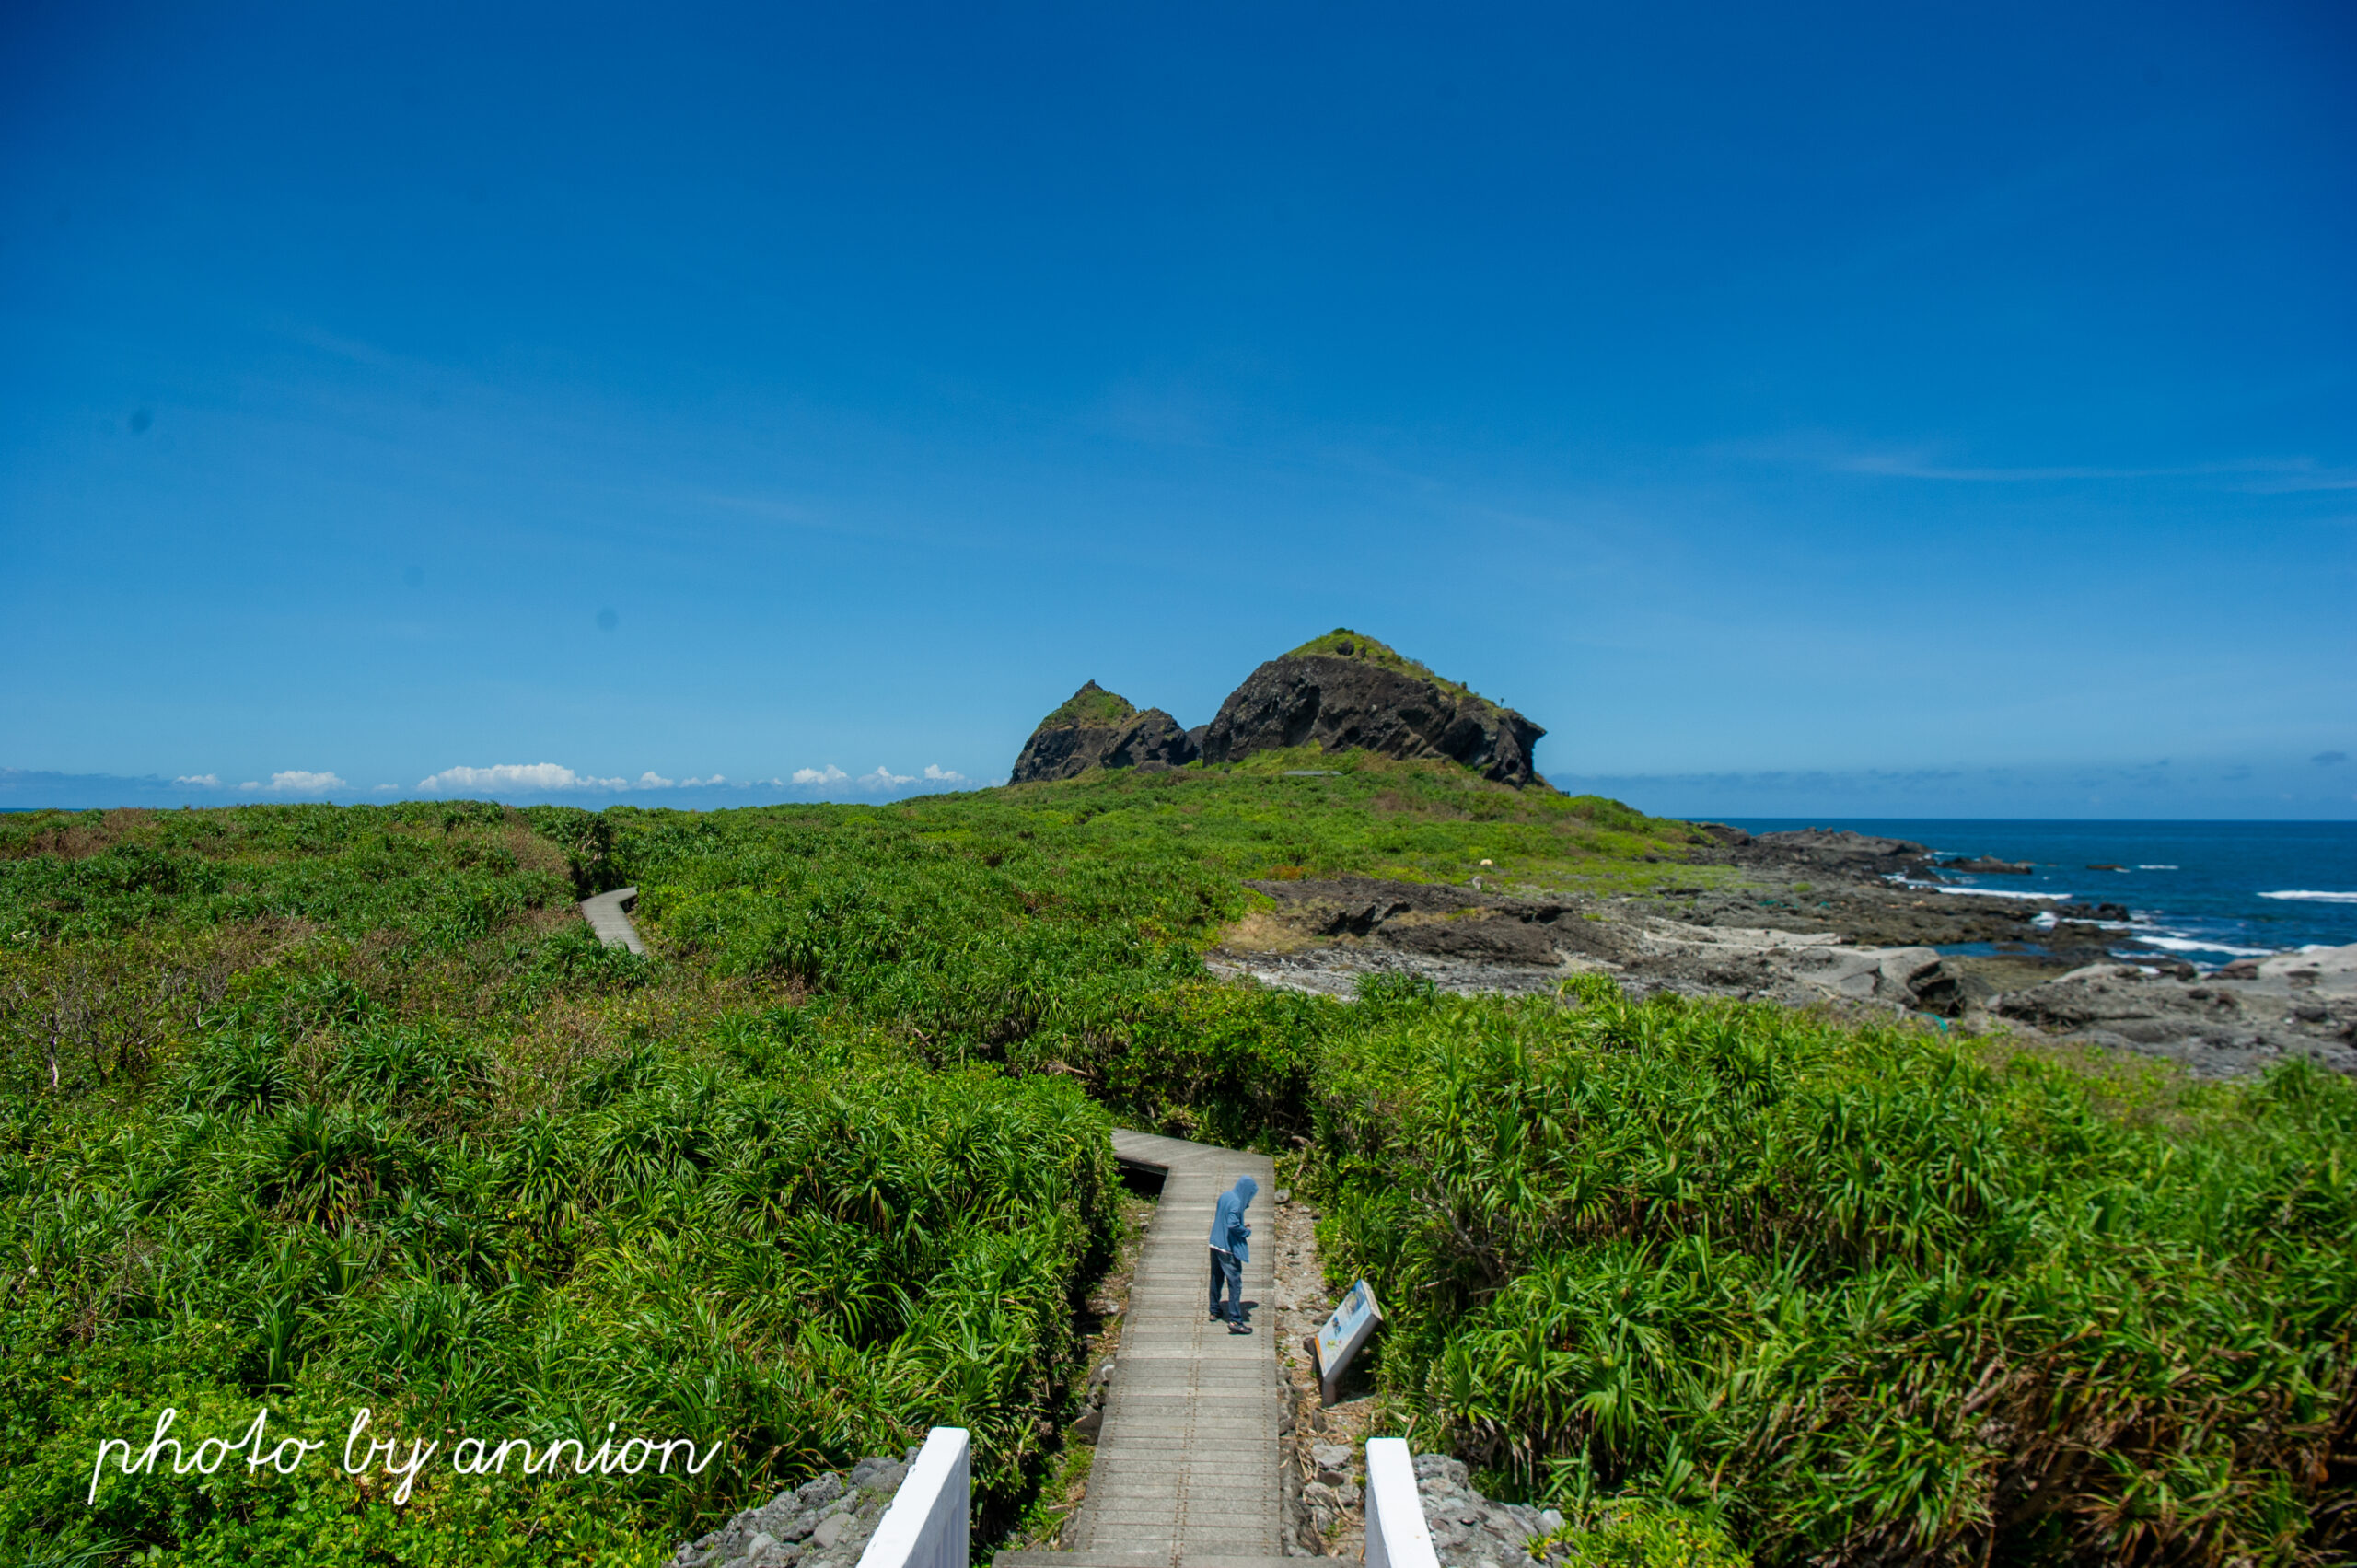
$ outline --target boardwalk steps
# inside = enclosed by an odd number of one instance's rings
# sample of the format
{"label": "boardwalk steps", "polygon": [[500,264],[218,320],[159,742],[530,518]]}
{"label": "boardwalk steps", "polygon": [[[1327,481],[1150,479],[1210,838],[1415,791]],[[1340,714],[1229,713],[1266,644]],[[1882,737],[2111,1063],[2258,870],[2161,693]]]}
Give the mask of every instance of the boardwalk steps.
{"label": "boardwalk steps", "polygon": [[[1283,1559],[1279,1432],[1283,1411],[1276,1360],[1273,1266],[1273,1167],[1268,1157],[1150,1134],[1116,1131],[1114,1150],[1123,1163],[1163,1172],[1162,1193],[1135,1272],[1086,1496],[1065,1533],[1070,1551],[1001,1553],[1002,1568],[1263,1568]],[[1233,1335],[1208,1315],[1208,1239],[1215,1201],[1243,1174],[1260,1186],[1248,1217],[1260,1242],[1244,1269],[1244,1299],[1264,1305],[1251,1335]]]}

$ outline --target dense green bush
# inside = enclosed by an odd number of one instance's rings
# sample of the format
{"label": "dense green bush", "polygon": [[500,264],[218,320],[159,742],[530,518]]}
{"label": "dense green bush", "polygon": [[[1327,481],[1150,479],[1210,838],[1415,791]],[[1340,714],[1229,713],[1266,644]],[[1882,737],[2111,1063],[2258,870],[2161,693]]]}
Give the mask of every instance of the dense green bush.
{"label": "dense green bush", "polygon": [[[566,1107],[464,1137],[488,1064],[471,1042],[372,1023],[343,1038],[313,1098],[271,1037],[224,1030],[187,1062],[147,1117],[82,1117],[19,1104],[5,1132],[0,1248],[14,1261],[0,1319],[11,1345],[52,1347],[6,1374],[7,1435],[17,1461],[0,1494],[0,1544],[84,1534],[250,1561],[327,1562],[373,1527],[308,1487],[203,1489],[147,1476],[102,1482],[97,1509],[81,1504],[99,1439],[145,1434],[167,1403],[184,1411],[183,1433],[233,1435],[263,1402],[291,1432],[340,1434],[351,1408],[373,1406],[379,1430],[598,1440],[607,1426],[726,1444],[725,1459],[694,1482],[613,1480],[498,1488],[442,1475],[412,1506],[498,1538],[573,1505],[540,1492],[591,1491],[598,1513],[573,1524],[609,1543],[691,1523],[783,1478],[914,1440],[935,1421],[973,1428],[984,1504],[1015,1495],[1039,1451],[1036,1423],[1070,1359],[1074,1300],[1111,1242],[1113,1179],[1105,1116],[1063,1081],[918,1068],[790,1014],[722,1016],[701,1040],[644,1048],[581,1077]],[[313,1531],[288,1510],[318,1510]]]}
{"label": "dense green bush", "polygon": [[202,925],[263,920],[294,921],[354,937],[389,933],[423,946],[448,947],[480,937],[516,914],[571,901],[563,850],[535,836],[523,814],[484,803],[450,802],[375,807],[256,807],[208,811],[32,813],[0,820],[0,936],[7,940],[115,935],[160,924]]}
{"label": "dense green bush", "polygon": [[1237,886],[1161,840],[1117,842],[1091,851],[1022,825],[985,837],[884,812],[846,818],[748,813],[716,830],[711,819],[638,817],[618,835],[618,850],[641,889],[637,912],[670,953],[719,975],[753,977],[827,997],[935,1063],[993,1063],[1022,1072],[1072,1075],[1133,1120],[1218,1142],[1251,1143],[1298,1124],[1307,1062],[1325,1014],[1303,998],[1211,984],[1194,947],[1243,908]]}
{"label": "dense green bush", "polygon": [[2250,1086],[2188,1087],[2152,1074],[2143,1115],[2106,1101],[2120,1086],[2047,1058],[1981,1053],[1909,1028],[1846,1028],[1776,1007],[1625,1001],[1610,983],[1588,981],[1575,1007],[1373,994],[1367,1028],[1327,1058],[1316,1156],[1339,1260],[1365,1270],[1395,1314],[1382,1354],[1386,1386],[1470,1459],[1579,1515],[1619,1494],[1698,1510],[1771,1562],[2326,1561],[2351,1546],[2349,1442],[2357,1411],[2357,1180],[2346,1154],[2357,1127],[2357,1089],[2299,1064]]}

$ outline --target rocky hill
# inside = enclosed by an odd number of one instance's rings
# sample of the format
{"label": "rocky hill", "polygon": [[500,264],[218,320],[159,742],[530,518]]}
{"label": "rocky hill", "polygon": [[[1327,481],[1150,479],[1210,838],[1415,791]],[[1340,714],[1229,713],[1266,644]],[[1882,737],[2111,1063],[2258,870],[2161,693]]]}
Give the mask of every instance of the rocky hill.
{"label": "rocky hill", "polygon": [[1202,738],[1202,760],[1215,764],[1260,751],[1314,743],[1329,751],[1363,749],[1393,758],[1456,761],[1493,780],[1519,786],[1543,782],[1531,762],[1531,748],[1546,731],[1527,719],[1405,657],[1378,641],[1339,628],[1261,666],[1226,699]]}
{"label": "rocky hill", "polygon": [[1371,639],[1339,628],[1258,668],[1225,702],[1210,725],[1190,732],[1159,708],[1142,711],[1091,681],[1044,719],[1025,746],[1010,776],[1013,783],[1067,778],[1093,768],[1179,766],[1190,761],[1229,762],[1266,750],[1313,745],[1329,752],[1361,749],[1393,758],[1454,761],[1515,787],[1545,783],[1532,765],[1531,749],[1545,731],[1531,721]]}
{"label": "rocky hill", "polygon": [[1170,714],[1159,709],[1139,710],[1124,698],[1102,689],[1092,679],[1042,721],[1021,750],[1009,778],[1016,784],[1074,777],[1089,769],[1180,765],[1199,756],[1198,742],[1179,727]]}

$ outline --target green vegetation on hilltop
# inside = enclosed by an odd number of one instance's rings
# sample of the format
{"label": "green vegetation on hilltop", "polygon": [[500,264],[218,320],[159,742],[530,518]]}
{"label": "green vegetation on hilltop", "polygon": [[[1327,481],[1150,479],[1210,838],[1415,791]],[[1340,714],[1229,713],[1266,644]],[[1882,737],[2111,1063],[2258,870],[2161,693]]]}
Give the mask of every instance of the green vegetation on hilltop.
{"label": "green vegetation on hilltop", "polygon": [[1288,652],[1283,657],[1326,657],[1353,659],[1437,686],[1461,699],[1468,699],[1493,707],[1498,705],[1461,683],[1440,676],[1424,664],[1406,656],[1382,642],[1344,628],[1337,628]]}
{"label": "green vegetation on hilltop", "polygon": [[[1040,1425],[1070,1414],[1074,1311],[1112,1242],[1111,1121],[1278,1149],[1323,1202],[1329,1259],[1366,1272],[1395,1318],[1372,1363],[1394,1414],[1585,1527],[1581,1560],[1666,1562],[1731,1538],[1763,1562],[2334,1561],[2345,1554],[2357,1311],[2357,1092],[2293,1068],[2258,1085],[2189,1087],[1759,1006],[1628,1002],[1589,981],[1559,1003],[1442,999],[1394,981],[1349,1005],[1217,981],[1199,956],[1252,902],[1242,877],[1355,875],[1463,880],[1486,858],[1518,887],[1633,889],[1674,875],[1690,830],[1608,801],[1512,791],[1453,767],[1306,753],[864,807],[780,807],[715,814],[454,806],[43,814],[0,823],[0,1331],[19,1353],[0,1367],[0,1557],[109,1541],[187,1562],[640,1562],[775,1487],[951,1419],[975,1428],[984,1534],[1019,1510],[1048,1461]],[[727,1444],[699,1481],[474,1482],[436,1470],[403,1510],[326,1466],[295,1478],[115,1478],[81,1506],[97,1437],[144,1433],[167,1402],[197,1434],[235,1434],[260,1402],[312,1438],[364,1403],[401,1431],[602,1435],[607,1422]],[[634,882],[651,958],[597,947],[569,911],[574,896]]]}
{"label": "green vegetation on hilltop", "polygon": [[1115,727],[1134,716],[1140,710],[1121,696],[1104,690],[1092,679],[1041,720],[1039,728]]}

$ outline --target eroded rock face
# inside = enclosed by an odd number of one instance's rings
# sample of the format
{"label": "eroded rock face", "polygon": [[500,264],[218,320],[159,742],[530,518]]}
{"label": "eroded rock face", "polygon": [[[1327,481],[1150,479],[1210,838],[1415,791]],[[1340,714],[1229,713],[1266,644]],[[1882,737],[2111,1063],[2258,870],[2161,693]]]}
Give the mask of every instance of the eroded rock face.
{"label": "eroded rock face", "polygon": [[1533,767],[1530,749],[1546,731],[1524,717],[1360,634],[1339,629],[1262,666],[1227,698],[1211,724],[1186,730],[1162,709],[1143,710],[1090,680],[1042,721],[1021,750],[1009,779],[1016,784],[1073,778],[1091,769],[1179,767],[1192,761],[1231,762],[1260,751],[1310,745],[1332,751],[1364,749],[1399,759],[1452,761],[1514,787],[1545,783]]}
{"label": "eroded rock face", "polygon": [[1177,767],[1195,760],[1200,751],[1196,744],[1167,712],[1155,707],[1142,712],[1115,733],[1100,765],[1109,768]]}
{"label": "eroded rock face", "polygon": [[1022,749],[1009,779],[1017,784],[1074,777],[1091,768],[1176,767],[1194,760],[1198,747],[1169,714],[1159,709],[1137,710],[1129,701],[1089,681],[1041,722]]}
{"label": "eroded rock face", "polygon": [[1436,676],[1374,640],[1339,630],[1261,666],[1226,699],[1202,739],[1202,759],[1213,763],[1237,761],[1260,751],[1315,744],[1330,752],[1360,748],[1398,759],[1454,760],[1490,779],[1519,787],[1543,782],[1531,762],[1532,747],[1546,731],[1524,716]]}

